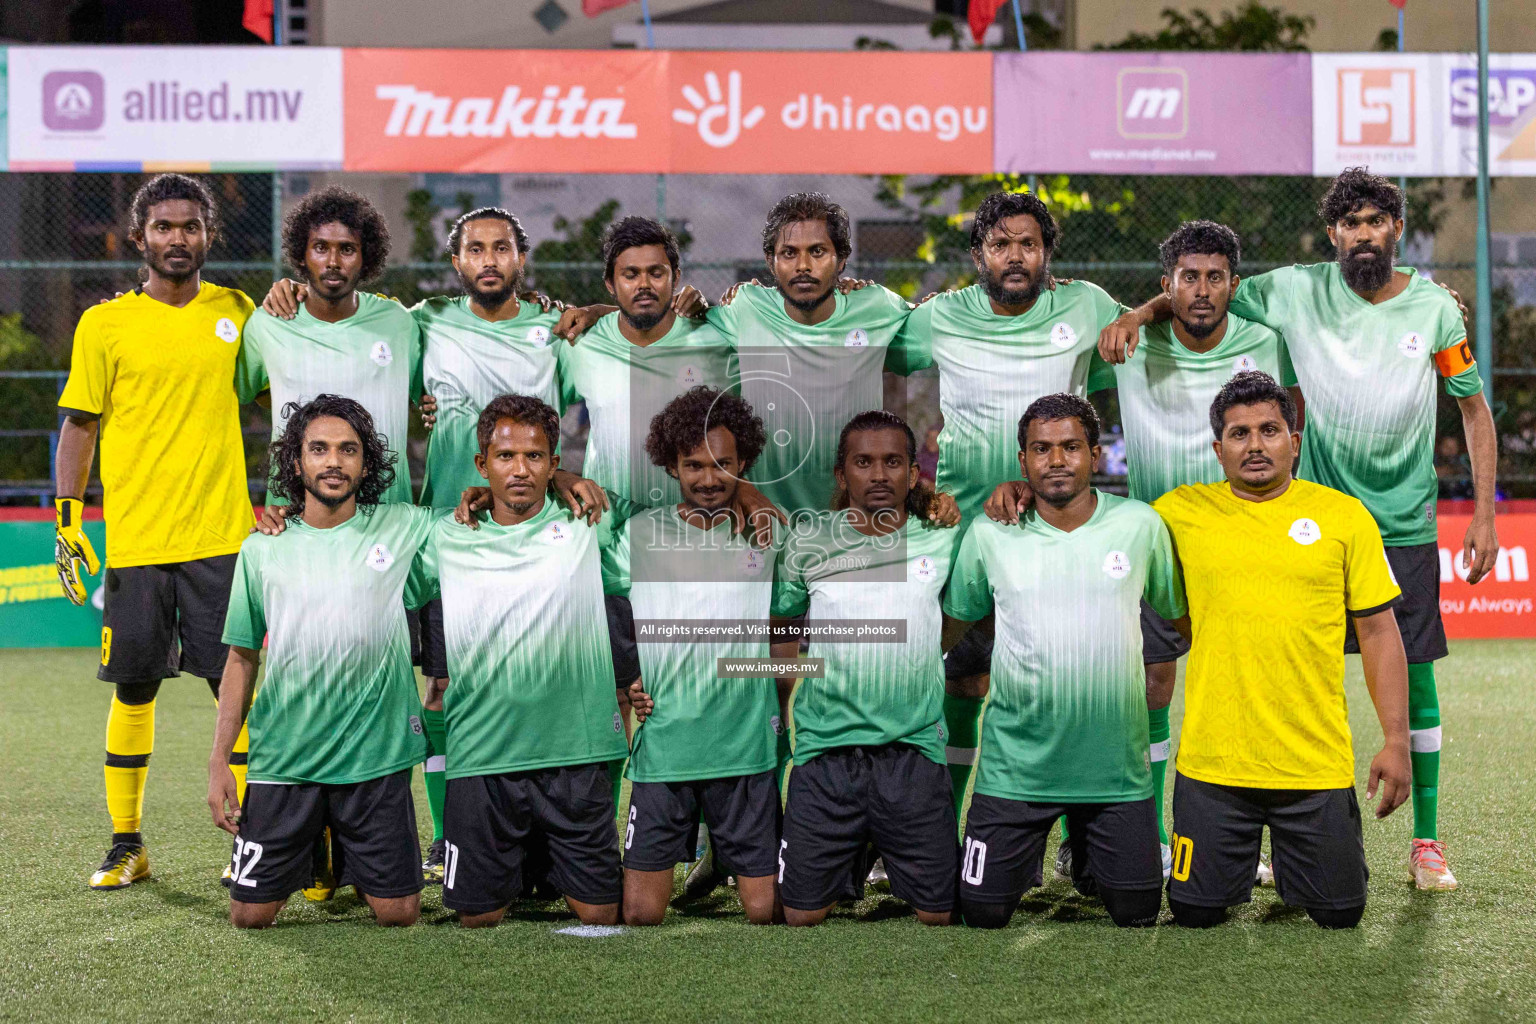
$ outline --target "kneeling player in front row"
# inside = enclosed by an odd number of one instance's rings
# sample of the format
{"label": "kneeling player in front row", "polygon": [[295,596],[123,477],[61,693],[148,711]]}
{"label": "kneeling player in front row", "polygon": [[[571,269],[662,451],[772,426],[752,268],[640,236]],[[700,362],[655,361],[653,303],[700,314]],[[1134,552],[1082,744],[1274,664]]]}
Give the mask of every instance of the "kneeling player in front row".
{"label": "kneeling player in front row", "polygon": [[[770,650],[767,636],[721,641],[685,639],[638,644],[644,691],[655,707],[635,733],[628,768],[633,785],[625,835],[624,920],[631,925],[660,924],[672,893],[674,865],[693,857],[695,823],[704,818],[720,869],[737,878],[738,892],[749,923],[772,924],[777,912],[776,882],[781,811],[775,770],[777,738],[784,732],[773,677],[722,678],[720,664],[733,660],[762,661]],[[607,590],[629,596],[637,621],[716,620],[766,624],[769,617],[777,549],[759,550],[735,519],[736,487],[766,445],[763,424],[744,399],[703,385],[671,401],[651,423],[645,451],[679,483],[682,503],[650,509],[629,520],[604,564]]]}
{"label": "kneeling player in front row", "polygon": [[1059,816],[1068,819],[1073,884],[1085,895],[1099,895],[1117,926],[1154,925],[1161,906],[1161,854],[1148,758],[1148,725],[1140,623],[1143,598],[1163,619],[1182,620],[1186,608],[1168,531],[1149,505],[1098,491],[1089,483],[1100,454],[1098,416],[1083,398],[1057,393],[1033,401],[1018,423],[1020,469],[1033,489],[1035,508],[1011,526],[979,518],[965,535],[945,598],[946,641],[958,641],[973,622],[996,610],[997,631],[977,779],[967,820],[960,889],[962,919],[969,925],[992,928],[1006,926],[1025,891],[1041,884],[1046,837]]}
{"label": "kneeling player in front row", "polygon": [[613,507],[595,526],[574,516],[548,493],[557,466],[558,418],[553,408],[531,396],[503,395],[490,402],[478,420],[476,466],[489,484],[492,508],[468,526],[446,516],[436,521],[421,558],[424,597],[440,592],[449,676],[444,695],[447,752],[443,902],[468,927],[495,925],[522,892],[530,855],[546,844],[552,860],[549,878],[584,924],[616,924],[620,916],[621,872],[609,762],[624,756],[628,747],[612,681],[599,549],[609,544],[627,503],[611,496]]}
{"label": "kneeling player in front row", "polygon": [[941,599],[959,533],[928,521],[928,494],[919,488],[915,438],[903,419],[881,410],[856,415],[842,430],[835,456],[836,509],[813,520],[814,529],[796,530],[786,543],[772,610],[782,618],[808,612],[811,621],[902,620],[906,633],[900,642],[830,642],[813,637],[809,652],[824,661],[823,676],[802,678],[794,697],[795,767],[790,775],[779,874],[786,924],[818,925],[840,899],[861,893],[869,865],[861,860],[870,845],[883,858],[893,893],[916,908],[919,920],[930,925],[953,924],[958,863],[957,825],[945,755]]}
{"label": "kneeling player in front row", "polygon": [[[420,852],[410,788],[411,769],[425,754],[404,600],[412,563],[431,530],[431,511],[406,504],[379,504],[394,479],[394,458],[365,409],[352,399],[323,394],[305,405],[284,408],[285,429],[273,447],[273,490],[289,503],[288,527],[281,536],[250,535],[237,560],[224,637],[231,647],[222,682],[218,721],[209,768],[209,802],[215,824],[234,834],[230,918],[236,927],[259,928],[271,925],[290,895],[312,883],[314,844],[328,826],[332,832],[340,884],[356,885],[382,925],[411,925],[420,917]],[[249,786],[241,807],[228,757],[250,706]],[[268,671],[253,708],[251,702],[264,636],[268,644]]]}
{"label": "kneeling player in front row", "polygon": [[1290,475],[1298,444],[1296,409],[1288,392],[1265,373],[1236,374],[1218,393],[1209,413],[1226,482],[1180,486],[1153,503],[1173,537],[1183,569],[1194,639],[1185,678],[1185,709],[1173,796],[1174,839],[1169,901],[1176,923],[1200,928],[1220,923],[1228,907],[1249,901],[1262,828],[1270,828],[1275,887],[1285,904],[1303,908],[1322,927],[1354,927],[1366,903],[1367,873],[1344,689],[1343,641],[1347,614],[1359,638],[1364,674],[1385,737],[1371,764],[1367,796],[1383,789],[1375,816],[1386,817],[1408,797],[1411,785],[1406,658],[1393,611],[1401,596],[1386,559],[1380,531],[1360,500]]}

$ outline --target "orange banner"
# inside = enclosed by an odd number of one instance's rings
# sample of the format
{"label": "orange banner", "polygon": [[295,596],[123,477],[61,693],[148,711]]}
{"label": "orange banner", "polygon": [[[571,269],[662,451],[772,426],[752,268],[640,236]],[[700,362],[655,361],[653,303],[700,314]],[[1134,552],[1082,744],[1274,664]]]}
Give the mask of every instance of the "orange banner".
{"label": "orange banner", "polygon": [[349,49],[344,52],[346,169],[383,171],[522,172],[658,172],[667,170],[669,119],[665,109],[666,55],[626,51]]}
{"label": "orange banner", "polygon": [[1440,606],[1446,631],[1449,638],[1536,638],[1536,586],[1530,574],[1531,555],[1536,555],[1536,513],[1523,512],[1497,515],[1496,523],[1501,549],[1494,570],[1474,587],[1465,582],[1467,567],[1462,560],[1463,540],[1471,519],[1470,515],[1442,513],[1439,518]]}
{"label": "orange banner", "polygon": [[974,173],[976,168],[992,166],[993,137],[991,55],[876,52],[678,52],[671,53],[672,170],[711,173],[887,173],[898,168],[907,173]]}

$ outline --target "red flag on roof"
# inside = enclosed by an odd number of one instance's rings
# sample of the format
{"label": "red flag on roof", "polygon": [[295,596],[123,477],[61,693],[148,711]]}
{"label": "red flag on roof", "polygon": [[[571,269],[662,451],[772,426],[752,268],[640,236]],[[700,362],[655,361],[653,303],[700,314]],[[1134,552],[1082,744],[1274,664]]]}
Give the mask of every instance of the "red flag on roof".
{"label": "red flag on roof", "polygon": [[983,41],[984,35],[995,19],[997,12],[1010,0],[971,0],[968,10],[968,19],[974,40],[979,46]]}
{"label": "red flag on roof", "polygon": [[244,0],[243,27],[269,44],[273,42],[274,0]]}
{"label": "red flag on roof", "polygon": [[585,16],[590,17],[595,17],[611,9],[623,6],[632,0],[582,0],[582,9]]}
{"label": "red flag on roof", "polygon": [[1406,5],[1406,0],[1387,0],[1394,7],[1400,10],[1404,9]]}

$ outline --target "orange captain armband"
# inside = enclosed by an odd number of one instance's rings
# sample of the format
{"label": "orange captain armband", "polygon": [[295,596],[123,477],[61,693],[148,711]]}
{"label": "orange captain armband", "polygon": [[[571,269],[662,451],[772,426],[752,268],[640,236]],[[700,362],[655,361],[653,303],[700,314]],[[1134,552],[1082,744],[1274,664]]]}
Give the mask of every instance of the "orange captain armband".
{"label": "orange captain armband", "polygon": [[1474,366],[1475,362],[1468,340],[1464,337],[1459,343],[1434,353],[1434,360],[1440,374],[1444,379],[1457,376]]}

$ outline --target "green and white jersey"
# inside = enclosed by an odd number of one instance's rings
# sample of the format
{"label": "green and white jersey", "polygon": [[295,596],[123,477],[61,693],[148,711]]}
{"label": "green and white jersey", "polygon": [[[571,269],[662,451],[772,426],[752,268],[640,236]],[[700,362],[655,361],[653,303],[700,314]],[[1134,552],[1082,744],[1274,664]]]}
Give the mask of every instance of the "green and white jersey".
{"label": "green and white jersey", "polygon": [[710,308],[708,318],[735,344],[740,366],[740,394],[763,421],[769,443],[747,476],[769,499],[788,513],[828,510],[835,487],[833,476],[836,447],[842,429],[857,413],[884,408],[883,373],[897,357],[897,334],[911,307],[902,297],[879,285],[835,296],[835,311],[825,322],[808,327],[789,318],[782,294],[774,287],[742,284],[731,303]]}
{"label": "green and white jersey", "polygon": [[263,390],[270,388],[274,442],[282,433],[287,421],[282,409],[290,402],[306,403],[321,394],[333,394],[357,400],[372,416],[376,430],[386,438],[389,449],[398,455],[393,484],[381,500],[388,502],[412,501],[410,473],[405,452],[411,404],[422,392],[420,334],[410,312],[395,300],[359,291],[357,312],[336,324],[315,319],[302,304],[293,320],[283,320],[258,309],[246,323],[236,369],[236,390],[242,402],[250,402]]}
{"label": "green and white jersey", "polygon": [[451,683],[444,697],[448,779],[606,761],[626,756],[627,741],[617,705],[604,602],[600,546],[610,543],[621,512],[618,501],[596,528],[573,516],[552,497],[546,497],[543,509],[528,521],[505,527],[484,515],[477,530],[458,524],[448,514],[436,520],[419,562],[423,596],[442,598],[445,642]]}
{"label": "green and white jersey", "polygon": [[996,635],[975,792],[1001,798],[1039,802],[1116,802],[1146,799],[1154,793],[1149,768],[1148,722],[1139,607],[1143,597],[1166,619],[1178,618],[1187,611],[1169,533],[1157,513],[1144,503],[1097,491],[1097,507],[1087,523],[1068,533],[1048,525],[1033,512],[1018,524],[1006,526],[982,517],[966,533],[944,602],[946,615],[973,622],[996,609]]}
{"label": "green and white jersey", "polygon": [[979,284],[935,297],[919,305],[908,318],[901,334],[904,362],[898,372],[910,372],[937,365],[940,379],[940,407],[944,418],[936,483],[938,490],[953,495],[966,522],[979,516],[982,505],[1000,481],[1019,480],[1017,424],[1028,404],[1043,395],[1067,392],[1084,395],[1099,332],[1123,311],[1099,286],[1083,281],[1057,283],[1055,289],[1043,291],[1027,313],[1016,317],[996,315],[983,287]]}
{"label": "green and white jersey", "polygon": [[679,782],[759,773],[775,768],[777,735],[782,731],[774,678],[720,678],[716,659],[759,659],[769,657],[768,637],[725,641],[645,642],[644,620],[730,620],[767,626],[772,598],[775,563],[783,543],[780,535],[771,550],[759,550],[723,521],[708,531],[684,522],[673,505],[644,511],[624,524],[618,544],[604,553],[605,589],[629,596],[637,626],[639,659],[646,691],[654,700],[655,710],[635,732],[627,774],[635,782]]}
{"label": "green and white jersey", "polygon": [[870,537],[852,528],[845,512],[824,512],[812,520],[801,520],[786,542],[774,590],[774,615],[792,616],[808,612],[809,620],[900,620],[905,622],[905,643],[832,642],[812,637],[809,655],[824,659],[825,677],[801,679],[794,696],[795,764],[803,764],[832,748],[854,745],[911,744],[936,763],[945,764],[946,733],[943,716],[944,683],[941,598],[961,531],[935,527],[910,516],[901,530],[882,536]]}
{"label": "green and white jersey", "polygon": [[1467,332],[1455,302],[1443,289],[1409,269],[1398,269],[1412,277],[1405,291],[1380,305],[1364,300],[1345,284],[1337,262],[1284,268],[1242,279],[1231,303],[1232,312],[1266,324],[1283,335],[1306,401],[1299,476],[1357,497],[1374,516],[1387,547],[1432,543],[1438,534],[1435,518],[1438,487],[1433,461],[1437,364],[1443,360],[1454,372],[1445,379],[1446,390],[1455,397],[1473,396],[1483,385],[1464,345]]}
{"label": "green and white jersey", "polygon": [[436,423],[429,437],[420,503],[438,509],[454,508],[465,488],[485,485],[473,462],[478,450],[476,431],[480,413],[494,398],[507,393],[533,396],[562,411],[557,369],[557,347],[566,343],[551,334],[560,314],[542,312],[537,304],[521,302],[514,318],[492,323],[475,314],[467,296],[426,298],[410,310],[421,331],[423,388],[437,399]]}
{"label": "green and white jersey", "polygon": [[236,565],[222,642],[259,651],[267,638],[267,671],[249,714],[249,780],[253,783],[347,784],[376,778],[411,767],[426,756],[406,613],[407,585],[413,561],[431,533],[431,511],[399,503],[378,505],[331,529],[315,529],[296,516],[277,537],[253,533],[244,540]]}
{"label": "green and white jersey", "polygon": [[681,499],[677,484],[662,468],[652,464],[644,448],[651,421],[673,398],[701,384],[729,391],[734,383],[734,355],[728,340],[704,321],[677,317],[671,331],[649,346],[636,346],[620,333],[618,312],[603,317],[572,346],[559,344],[560,381],[567,404],[585,400],[591,424],[581,474],[626,499],[648,506],[672,504]]}
{"label": "green and white jersey", "polygon": [[1169,321],[1141,329],[1137,348],[1126,362],[1112,366],[1094,353],[1088,386],[1089,393],[1116,388],[1125,438],[1130,498],[1149,503],[1182,484],[1219,482],[1226,478],[1212,446],[1209,409],[1221,387],[1235,374],[1259,369],[1288,387],[1297,383],[1282,338],[1260,323],[1229,315],[1223,339],[1207,353],[1193,352],[1178,340]]}

